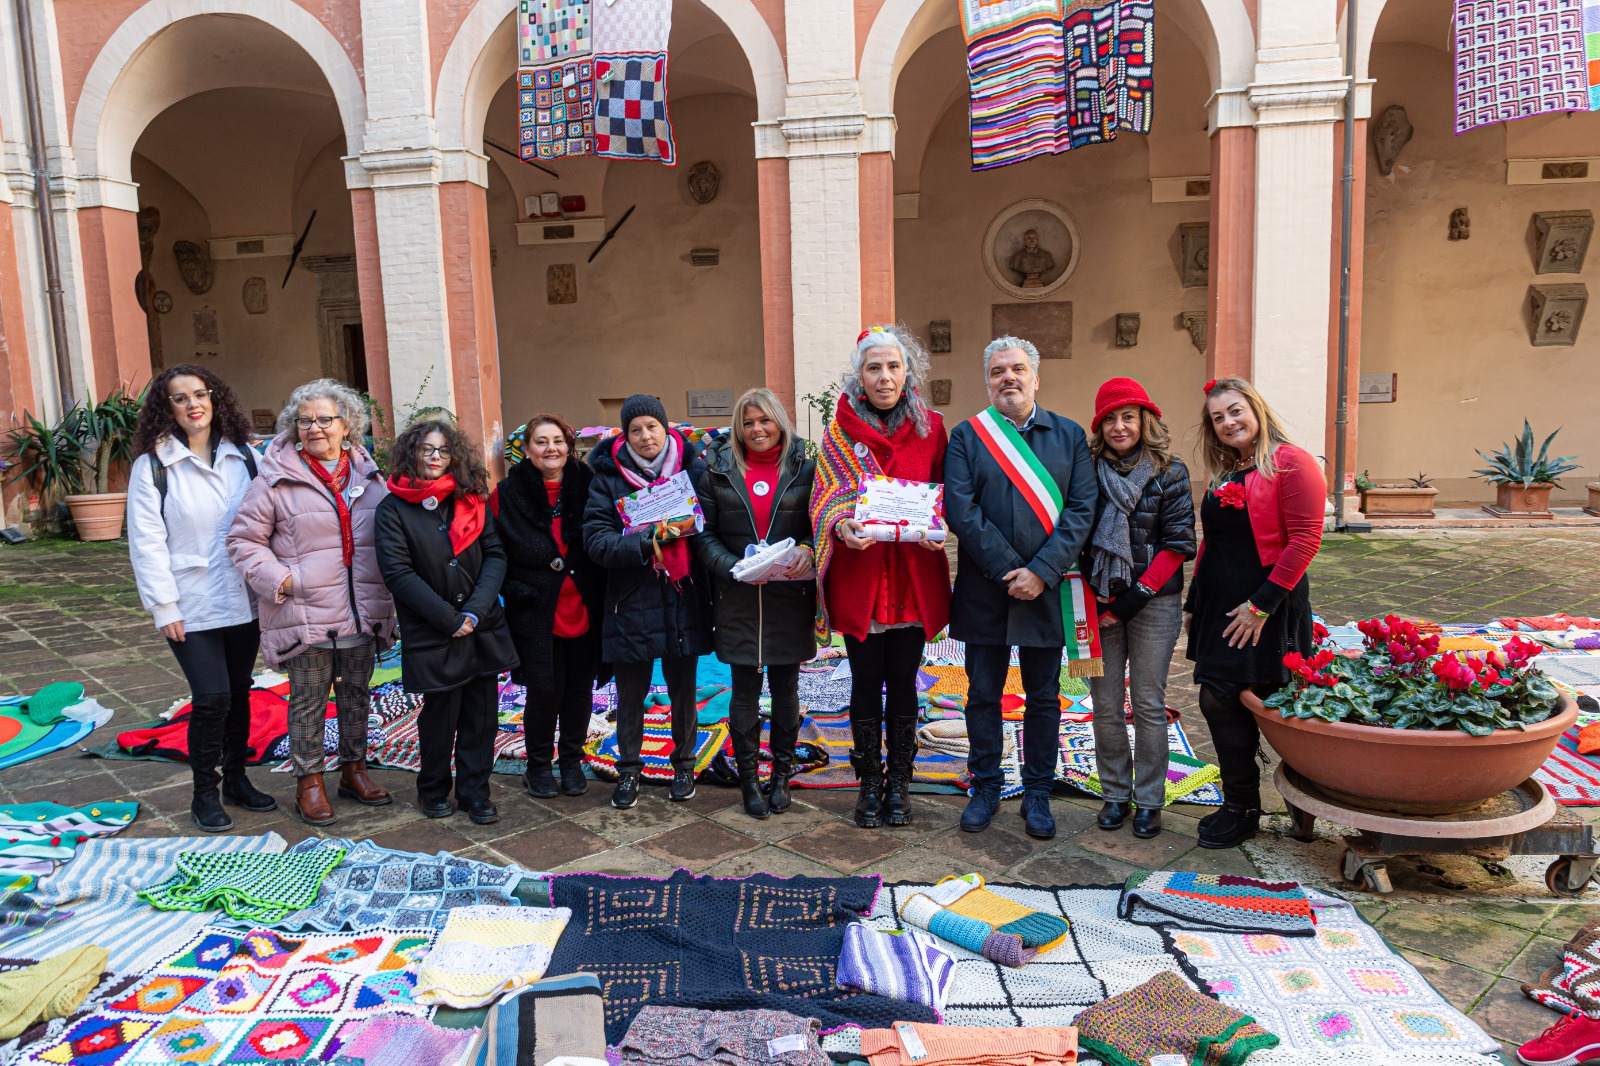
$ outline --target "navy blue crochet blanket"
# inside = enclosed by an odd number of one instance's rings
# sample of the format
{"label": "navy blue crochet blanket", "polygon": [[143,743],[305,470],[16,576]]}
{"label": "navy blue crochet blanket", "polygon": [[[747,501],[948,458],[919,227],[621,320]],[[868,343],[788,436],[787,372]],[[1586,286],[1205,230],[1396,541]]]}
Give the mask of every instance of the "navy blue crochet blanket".
{"label": "navy blue crochet blanket", "polygon": [[637,1011],[646,1005],[728,1010],[771,1009],[820,1020],[825,1031],[852,1025],[885,1029],[897,1021],[936,1022],[934,1011],[920,1005],[837,988],[835,978],[846,925],[870,912],[881,883],[879,877],[783,878],[762,874],[732,880],[697,875],[681,868],[666,879],[580,874],[556,876],[551,883],[552,906],[571,908],[572,917],[556,947],[547,974],[593,973],[602,984],[608,1045],[619,1044]]}

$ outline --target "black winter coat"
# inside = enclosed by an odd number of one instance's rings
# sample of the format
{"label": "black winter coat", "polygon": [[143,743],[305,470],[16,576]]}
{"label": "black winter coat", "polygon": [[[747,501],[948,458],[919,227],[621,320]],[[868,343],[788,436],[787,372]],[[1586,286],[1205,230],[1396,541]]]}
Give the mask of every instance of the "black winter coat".
{"label": "black winter coat", "polygon": [[[496,674],[517,665],[517,657],[498,598],[507,563],[492,514],[486,514],[482,534],[459,555],[453,553],[448,531],[455,504],[450,500],[431,511],[390,494],[380,503],[375,516],[376,551],[379,568],[395,602],[402,635],[402,681],[407,692],[447,692],[483,675]],[[469,612],[479,619],[474,632],[462,638],[453,637]]]}
{"label": "black winter coat", "polygon": [[[654,554],[644,533],[625,534],[616,501],[639,490],[619,472],[611,450],[615,439],[602,440],[587,456],[593,476],[584,518],[584,541],[590,557],[606,570],[606,588],[601,627],[602,657],[608,663],[644,662],[667,657],[700,657],[712,650],[709,586],[704,569],[691,549],[689,572],[677,586],[654,568]],[[699,493],[707,470],[697,448],[674,430],[668,430],[680,439],[685,468]]]}
{"label": "black winter coat", "polygon": [[[714,647],[719,660],[734,665],[798,664],[815,656],[816,645],[813,633],[816,599],[816,581],[773,581],[760,586],[734,581],[729,571],[745,554],[746,547],[758,543],[753,510],[743,475],[735,463],[732,442],[725,438],[713,441],[703,454],[708,471],[701,501],[707,528],[692,541],[697,555],[709,573],[713,591]],[[805,457],[804,441],[791,439],[786,472],[779,477],[767,541],[773,543],[792,537],[797,544],[812,545],[814,534],[808,511],[816,465]]]}
{"label": "black winter coat", "polygon": [[[502,592],[508,624],[521,665],[512,672],[513,680],[539,693],[549,692],[554,683],[553,656],[553,625],[561,588],[570,576],[587,608],[592,632],[597,630],[603,617],[606,571],[591,560],[584,543],[584,514],[593,475],[590,468],[569,456],[558,501],[567,549],[563,554],[552,532],[552,511],[541,472],[527,460],[514,465],[497,488],[499,530],[507,555],[507,570]],[[598,685],[610,679],[610,670],[602,664],[595,679]],[[559,571],[550,565],[560,558]]]}
{"label": "black winter coat", "polygon": [[[1129,519],[1133,580],[1135,585],[1159,553],[1168,550],[1175,551],[1186,559],[1194,559],[1196,552],[1195,510],[1187,466],[1175,456],[1166,470],[1158,472],[1147,482]],[[1144,595],[1138,588],[1114,588],[1112,592],[1111,613],[1125,621],[1132,618],[1153,596]],[[1183,571],[1181,565],[1154,595],[1176,594],[1183,590]],[[1091,573],[1091,553],[1086,542],[1081,571],[1088,577]],[[1095,519],[1096,527],[1106,506],[1104,493],[1097,496]]]}

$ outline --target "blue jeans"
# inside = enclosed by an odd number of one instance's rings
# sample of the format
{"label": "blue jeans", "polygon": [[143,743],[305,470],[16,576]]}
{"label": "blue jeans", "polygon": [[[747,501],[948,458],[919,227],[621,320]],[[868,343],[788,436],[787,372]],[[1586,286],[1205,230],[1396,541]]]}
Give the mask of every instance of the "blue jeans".
{"label": "blue jeans", "polygon": [[[1009,665],[1009,646],[968,644],[965,650],[969,691],[965,713],[970,745],[969,766],[976,789],[998,793],[1005,781],[1001,765],[1004,742],[1001,701]],[[1023,726],[1023,784],[1027,791],[1048,794],[1052,787],[1059,755],[1061,647],[1018,649],[1020,670],[1026,697]]]}
{"label": "blue jeans", "polygon": [[[1173,653],[1182,625],[1181,596],[1175,593],[1155,597],[1129,620],[1100,628],[1104,676],[1089,678],[1094,708],[1093,726],[1099,775],[1105,800],[1123,802],[1133,799],[1141,809],[1158,809],[1165,805],[1165,787],[1169,758],[1167,732],[1165,688]],[[1125,694],[1132,706],[1135,730],[1133,752],[1129,747],[1125,719]]]}

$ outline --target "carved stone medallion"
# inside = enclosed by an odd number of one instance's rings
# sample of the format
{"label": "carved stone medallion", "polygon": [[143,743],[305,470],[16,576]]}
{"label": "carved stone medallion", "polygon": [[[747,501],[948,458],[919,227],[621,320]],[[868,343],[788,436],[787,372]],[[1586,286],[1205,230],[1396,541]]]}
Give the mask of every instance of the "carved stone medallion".
{"label": "carved stone medallion", "polygon": [[1080,245],[1076,222],[1064,208],[1048,200],[1032,199],[1018,202],[1000,212],[990,223],[982,244],[983,266],[991,281],[1002,291],[1018,300],[1042,300],[1059,290],[1072,275],[1080,259]]}
{"label": "carved stone medallion", "polygon": [[251,277],[245,281],[242,291],[242,298],[247,313],[254,315],[264,314],[268,309],[268,292],[266,280],[261,277]]}
{"label": "carved stone medallion", "polygon": [[687,178],[688,189],[692,199],[699,204],[709,204],[717,197],[720,187],[720,173],[714,164],[709,161],[701,161],[690,168]]}
{"label": "carved stone medallion", "polygon": [[1404,107],[1400,105],[1392,105],[1383,113],[1374,130],[1373,137],[1374,155],[1380,174],[1387,176],[1392,173],[1400,152],[1413,136],[1414,130]]}
{"label": "carved stone medallion", "polygon": [[193,242],[180,240],[174,243],[173,250],[182,279],[193,294],[200,295],[207,293],[213,284],[214,276],[214,268],[207,249]]}

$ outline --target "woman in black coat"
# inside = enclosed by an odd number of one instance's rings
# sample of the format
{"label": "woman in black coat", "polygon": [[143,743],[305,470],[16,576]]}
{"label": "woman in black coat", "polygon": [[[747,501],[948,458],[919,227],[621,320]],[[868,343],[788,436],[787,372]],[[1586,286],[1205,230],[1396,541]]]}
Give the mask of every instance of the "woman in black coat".
{"label": "woman in black coat", "polygon": [[[789,783],[800,720],[798,686],[799,664],[815,656],[816,588],[809,507],[815,469],[776,395],[763,387],[747,391],[733,409],[738,413],[731,438],[715,440],[704,452],[708,473],[700,499],[707,526],[694,545],[713,582],[714,651],[732,670],[730,723],[745,812],[758,820],[790,807]],[[790,538],[800,550],[782,579],[752,584],[735,580],[730,571],[752,548]],[[761,724],[758,710],[764,666],[772,698],[770,751],[772,762],[770,797],[762,794],[758,773]]]}
{"label": "woman in black coat", "polygon": [[[514,465],[489,498],[507,554],[507,571],[503,588],[506,616],[520,663],[511,678],[527,688],[524,721],[528,758],[524,787],[535,798],[584,794],[588,788],[581,761],[596,686],[610,677],[600,658],[599,624],[604,611],[605,571],[591,561],[582,539],[583,515],[593,473],[576,459],[574,430],[556,414],[538,413],[528,421],[523,439],[524,460]],[[552,772],[552,756],[559,727],[559,786]]]}
{"label": "woman in black coat", "polygon": [[383,578],[395,601],[402,639],[402,679],[406,690],[425,696],[418,727],[421,767],[417,778],[418,806],[428,817],[445,818],[455,811],[450,801],[452,748],[456,759],[455,794],[475,824],[490,824],[499,819],[488,788],[498,721],[498,674],[517,665],[517,656],[498,600],[507,560],[486,504],[487,474],[481,457],[459,429],[443,420],[412,423],[395,441],[390,458],[389,495],[381,502],[375,517],[377,558]]}
{"label": "woman in black coat", "polygon": [[664,522],[626,533],[617,501],[684,471],[698,491],[706,469],[697,449],[685,436],[667,425],[664,407],[656,397],[636,393],[621,408],[622,435],[601,441],[587,457],[594,475],[584,516],[584,537],[589,556],[607,570],[602,628],[602,658],[613,665],[617,686],[617,784],[610,803],[621,810],[636,805],[641,777],[644,700],[650,688],[654,661],[659,658],[671,705],[674,777],[667,799],[684,802],[695,795],[695,746],[698,726],[695,693],[697,658],[711,651],[711,622],[706,577],[686,539],[695,536],[695,530]]}

